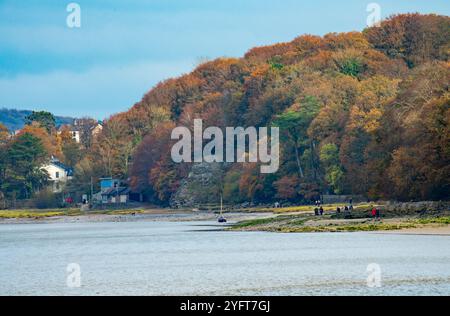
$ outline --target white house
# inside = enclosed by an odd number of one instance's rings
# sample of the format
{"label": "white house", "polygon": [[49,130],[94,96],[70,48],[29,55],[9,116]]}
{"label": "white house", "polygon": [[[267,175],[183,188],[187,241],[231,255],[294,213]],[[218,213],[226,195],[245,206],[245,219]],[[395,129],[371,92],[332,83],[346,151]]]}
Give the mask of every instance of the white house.
{"label": "white house", "polygon": [[80,131],[74,130],[75,131],[70,131],[73,141],[74,139],[76,143],[80,143],[81,138],[80,137]]}
{"label": "white house", "polygon": [[94,137],[100,133],[103,129],[103,127],[102,122],[98,121],[96,125],[91,128],[91,132]]}
{"label": "white house", "polygon": [[52,157],[51,161],[40,169],[46,170],[49,175],[49,180],[51,184],[52,191],[56,193],[61,191],[67,181],[72,179],[73,173],[73,169],[65,165],[58,160]]}
{"label": "white house", "polygon": [[[69,128],[70,134],[73,140],[77,143],[82,142],[84,137],[88,137],[90,136],[85,134],[89,132],[91,136],[95,138],[102,130],[103,126],[101,121],[96,121],[92,119],[75,119],[73,125],[67,125]],[[61,129],[57,132],[61,134]]]}

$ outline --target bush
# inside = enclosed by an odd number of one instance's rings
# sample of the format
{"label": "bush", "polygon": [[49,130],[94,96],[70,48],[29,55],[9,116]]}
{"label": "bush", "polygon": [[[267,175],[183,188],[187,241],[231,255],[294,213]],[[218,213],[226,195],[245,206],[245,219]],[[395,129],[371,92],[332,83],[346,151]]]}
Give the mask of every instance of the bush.
{"label": "bush", "polygon": [[44,190],[37,193],[31,202],[33,207],[40,209],[55,208],[63,207],[62,206],[62,199],[61,194],[51,192],[50,190]]}

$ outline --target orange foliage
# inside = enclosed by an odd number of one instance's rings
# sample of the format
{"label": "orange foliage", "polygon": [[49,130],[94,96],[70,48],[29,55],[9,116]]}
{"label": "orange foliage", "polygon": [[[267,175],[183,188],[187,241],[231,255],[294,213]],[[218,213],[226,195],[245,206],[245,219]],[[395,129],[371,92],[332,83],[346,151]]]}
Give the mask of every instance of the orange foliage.
{"label": "orange foliage", "polygon": [[31,125],[25,125],[23,129],[19,132],[18,136],[26,133],[31,134],[36,137],[40,139],[45,149],[49,156],[54,156],[62,160],[61,143],[61,139],[56,135],[49,135],[45,128],[41,127],[36,122]]}

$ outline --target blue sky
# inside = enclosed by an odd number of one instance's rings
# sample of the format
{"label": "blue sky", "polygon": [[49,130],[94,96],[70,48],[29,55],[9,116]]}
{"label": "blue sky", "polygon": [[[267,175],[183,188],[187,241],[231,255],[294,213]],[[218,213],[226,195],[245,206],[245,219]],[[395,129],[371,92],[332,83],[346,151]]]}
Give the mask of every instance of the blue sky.
{"label": "blue sky", "polygon": [[[365,27],[367,15],[366,8],[369,3],[376,2],[381,6],[382,18],[395,13],[414,12],[450,15],[450,5],[448,0],[345,1],[253,0],[79,0],[72,1],[60,0],[0,0],[0,107],[23,109],[47,110],[59,115],[90,116],[101,119],[117,112],[124,111],[140,100],[143,95],[159,81],[188,72],[194,68],[199,59],[225,56],[239,57],[252,47],[290,40],[305,33],[322,35],[331,32],[361,30]],[[66,24],[67,13],[66,6],[71,2],[77,2],[81,8],[81,28],[68,28]]]}

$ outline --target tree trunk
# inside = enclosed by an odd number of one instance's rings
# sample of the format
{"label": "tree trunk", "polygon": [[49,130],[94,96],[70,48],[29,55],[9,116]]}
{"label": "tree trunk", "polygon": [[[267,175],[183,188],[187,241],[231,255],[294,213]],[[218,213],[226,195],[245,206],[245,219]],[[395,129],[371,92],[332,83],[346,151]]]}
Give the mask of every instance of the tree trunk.
{"label": "tree trunk", "polygon": [[295,145],[295,150],[296,160],[297,164],[300,177],[301,178],[305,177],[304,176],[304,174],[300,163],[299,152],[297,145]]}

